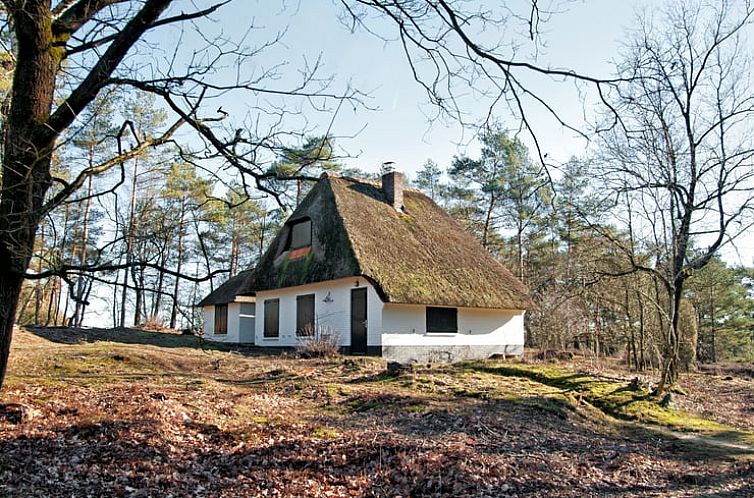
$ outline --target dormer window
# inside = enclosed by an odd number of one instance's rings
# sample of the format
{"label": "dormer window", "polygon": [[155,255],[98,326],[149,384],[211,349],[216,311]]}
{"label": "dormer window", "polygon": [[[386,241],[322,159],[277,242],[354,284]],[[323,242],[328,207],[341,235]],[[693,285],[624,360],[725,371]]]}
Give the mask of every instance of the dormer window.
{"label": "dormer window", "polygon": [[296,220],[290,223],[290,230],[286,245],[285,250],[293,250],[311,246],[312,240],[312,223],[310,218]]}

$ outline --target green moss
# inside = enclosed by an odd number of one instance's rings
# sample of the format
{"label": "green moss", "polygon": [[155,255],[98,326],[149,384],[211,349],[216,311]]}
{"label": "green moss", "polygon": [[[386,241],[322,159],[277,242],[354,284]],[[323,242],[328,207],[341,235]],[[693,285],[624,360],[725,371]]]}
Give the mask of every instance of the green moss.
{"label": "green moss", "polygon": [[319,439],[334,439],[340,436],[339,432],[333,428],[327,427],[316,427],[312,432],[312,436]]}
{"label": "green moss", "polygon": [[390,404],[377,400],[373,400],[357,398],[346,402],[346,406],[351,410],[348,411],[355,412],[360,412],[373,410],[382,408],[386,408],[390,406]]}
{"label": "green moss", "polygon": [[406,411],[410,413],[425,413],[429,411],[430,407],[426,405],[417,403],[415,404],[410,404],[402,406],[401,408]]}
{"label": "green moss", "polygon": [[262,426],[266,426],[270,424],[270,422],[268,418],[264,416],[252,416],[251,418],[251,422],[258,425]]}
{"label": "green moss", "polygon": [[[485,362],[467,363],[459,367],[466,372],[472,371],[483,372],[503,377],[516,377],[529,379],[555,389],[547,398],[554,399],[559,398],[564,399],[573,407],[584,404],[594,407],[604,414],[620,419],[653,424],[681,431],[705,433],[712,436],[725,433],[729,436],[734,433],[739,439],[754,441],[754,434],[736,430],[715,422],[695,416],[681,410],[663,408],[648,390],[632,390],[626,382],[601,379],[587,374],[569,371],[557,366],[501,364]],[[541,404],[542,398],[535,402]],[[563,408],[561,404],[554,408]]]}

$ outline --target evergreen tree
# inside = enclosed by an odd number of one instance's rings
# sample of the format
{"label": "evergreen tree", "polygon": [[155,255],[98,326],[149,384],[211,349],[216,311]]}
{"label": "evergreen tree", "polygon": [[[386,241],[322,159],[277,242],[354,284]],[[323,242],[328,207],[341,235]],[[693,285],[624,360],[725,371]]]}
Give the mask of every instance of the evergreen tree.
{"label": "evergreen tree", "polygon": [[437,200],[440,195],[441,187],[442,189],[441,181],[442,171],[432,159],[427,159],[422,167],[417,174],[414,184],[433,200]]}
{"label": "evergreen tree", "polygon": [[321,173],[329,171],[340,171],[340,166],[335,160],[333,149],[334,145],[333,139],[327,136],[316,136],[307,138],[300,147],[288,147],[282,148],[277,159],[268,172],[269,177],[266,183],[273,191],[279,192],[295,206],[299,204],[310,188],[313,181],[317,179]]}
{"label": "evergreen tree", "polygon": [[740,273],[726,265],[717,255],[705,267],[698,271],[689,279],[687,287],[687,298],[694,306],[699,333],[697,356],[700,362],[716,362],[722,360],[733,360],[752,361],[754,357],[754,345],[752,341],[754,301],[747,299],[746,288],[741,284],[742,278]]}
{"label": "evergreen tree", "polygon": [[[211,182],[198,176],[194,166],[187,163],[175,163],[166,171],[165,184],[161,192],[161,206],[170,221],[169,228],[171,245],[168,245],[168,252],[171,256],[168,261],[172,263],[176,275],[173,278],[172,302],[169,325],[171,329],[176,327],[181,304],[180,294],[181,288],[181,280],[180,276],[184,270],[190,247],[188,239],[190,235],[189,228],[197,219],[203,219],[205,206],[207,206],[211,191]],[[183,302],[189,307],[194,303],[187,303]]]}
{"label": "evergreen tree", "polygon": [[479,138],[482,144],[481,158],[475,160],[465,156],[455,157],[448,173],[455,185],[453,195],[465,201],[467,215],[471,217],[470,223],[478,234],[482,245],[498,253],[503,249],[492,244],[499,239],[501,229],[512,230],[515,253],[515,269],[520,279],[525,280],[526,254],[529,246],[538,235],[535,228],[543,216],[549,197],[546,184],[542,178],[539,169],[531,160],[524,144],[516,138],[511,139],[501,127],[495,126],[484,131]]}

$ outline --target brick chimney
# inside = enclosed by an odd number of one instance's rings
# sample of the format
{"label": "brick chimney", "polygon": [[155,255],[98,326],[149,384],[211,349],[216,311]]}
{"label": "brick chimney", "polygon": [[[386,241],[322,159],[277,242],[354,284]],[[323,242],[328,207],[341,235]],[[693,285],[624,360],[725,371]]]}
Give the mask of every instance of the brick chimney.
{"label": "brick chimney", "polygon": [[382,175],[382,189],[386,196],[388,203],[392,205],[397,211],[403,211],[403,198],[404,176],[401,172],[391,171]]}

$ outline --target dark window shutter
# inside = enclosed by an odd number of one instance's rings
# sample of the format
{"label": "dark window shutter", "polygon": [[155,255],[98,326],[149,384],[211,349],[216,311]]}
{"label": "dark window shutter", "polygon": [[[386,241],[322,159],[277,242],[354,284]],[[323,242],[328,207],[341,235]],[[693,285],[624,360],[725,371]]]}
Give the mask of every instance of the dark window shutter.
{"label": "dark window shutter", "polygon": [[457,308],[430,307],[426,307],[426,324],[427,332],[450,332],[454,333],[458,331],[457,320]]}
{"label": "dark window shutter", "polygon": [[213,332],[217,335],[227,334],[227,329],[228,307],[226,303],[221,305],[215,305],[214,322],[214,328]]}
{"label": "dark window shutter", "polygon": [[264,301],[264,337],[279,337],[279,299],[269,299]]}
{"label": "dark window shutter", "polygon": [[315,324],[315,294],[309,294],[307,295],[297,296],[297,335],[302,336],[313,335]]}

